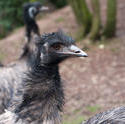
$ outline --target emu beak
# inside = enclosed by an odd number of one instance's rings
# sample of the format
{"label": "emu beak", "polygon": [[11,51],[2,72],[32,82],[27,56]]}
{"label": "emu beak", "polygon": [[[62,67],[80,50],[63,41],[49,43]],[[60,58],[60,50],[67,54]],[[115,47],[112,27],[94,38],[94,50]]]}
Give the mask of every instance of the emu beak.
{"label": "emu beak", "polygon": [[70,54],[77,57],[88,57],[87,53],[86,53],[82,50],[76,46],[75,45],[71,45],[69,48],[69,54]]}
{"label": "emu beak", "polygon": [[46,6],[42,6],[40,9],[40,11],[46,11],[50,9]]}
{"label": "emu beak", "polygon": [[76,46],[74,45],[70,45],[72,46],[66,47],[63,49],[63,52],[57,52],[60,53],[62,55],[72,57],[88,57],[87,53],[86,53],[82,50]]}

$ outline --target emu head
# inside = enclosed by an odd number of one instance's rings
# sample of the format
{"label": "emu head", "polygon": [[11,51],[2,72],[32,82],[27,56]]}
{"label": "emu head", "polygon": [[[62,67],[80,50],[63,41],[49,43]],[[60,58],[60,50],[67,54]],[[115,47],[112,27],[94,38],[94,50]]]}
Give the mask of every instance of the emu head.
{"label": "emu head", "polygon": [[37,1],[38,2],[33,2],[32,5],[34,7],[39,11],[49,10],[48,9],[48,7],[44,6],[39,2]]}
{"label": "emu head", "polygon": [[49,65],[58,64],[64,60],[68,58],[77,57],[87,57],[87,54],[75,45],[75,41],[69,36],[68,36],[61,31],[57,31],[59,32],[56,32],[45,34],[40,37],[37,37],[31,42],[35,42],[35,47],[33,48],[33,45],[29,45],[34,49],[33,52],[33,54],[37,56],[37,60],[38,60],[40,64],[45,65]]}
{"label": "emu head", "polygon": [[[31,3],[25,3],[23,6],[24,10],[26,10],[27,11],[28,9],[28,13],[30,17],[30,18],[34,18],[39,12],[41,12],[45,11],[49,9],[48,7],[44,6],[39,2],[35,2]],[[25,16],[27,16],[27,13],[24,13]]]}
{"label": "emu head", "polygon": [[[36,2],[31,3],[32,7],[31,5],[31,11],[33,8],[36,9],[37,13],[38,12],[42,11],[40,12],[48,10],[49,8],[45,6],[44,6],[39,2],[38,1]],[[33,12],[33,11],[32,10],[32,12]]]}

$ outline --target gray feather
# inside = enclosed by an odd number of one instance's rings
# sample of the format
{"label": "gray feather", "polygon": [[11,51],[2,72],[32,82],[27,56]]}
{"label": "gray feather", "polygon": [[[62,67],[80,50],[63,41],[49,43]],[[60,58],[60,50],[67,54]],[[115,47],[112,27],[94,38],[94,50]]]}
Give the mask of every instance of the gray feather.
{"label": "gray feather", "polygon": [[109,110],[105,112],[100,113],[94,116],[87,121],[82,123],[83,124],[125,124],[125,107],[123,106],[124,107],[120,107],[110,110]]}

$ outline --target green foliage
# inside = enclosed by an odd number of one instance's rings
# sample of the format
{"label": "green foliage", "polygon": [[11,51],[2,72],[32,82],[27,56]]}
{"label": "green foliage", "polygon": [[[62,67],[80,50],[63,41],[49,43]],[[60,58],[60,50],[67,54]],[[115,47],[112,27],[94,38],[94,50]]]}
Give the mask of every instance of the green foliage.
{"label": "green foliage", "polygon": [[4,37],[4,35],[5,37],[8,32],[9,31],[11,31],[11,22],[7,20],[3,20],[5,19],[1,20],[0,21],[0,38]]}
{"label": "green foliage", "polygon": [[6,55],[4,51],[3,53],[3,50],[0,50],[0,62],[1,62],[5,59]]}
{"label": "green foliage", "polygon": [[51,4],[52,3],[58,8],[64,7],[67,3],[67,1],[65,0],[50,0]]}
{"label": "green foliage", "polygon": [[82,116],[78,116],[75,118],[73,118],[67,121],[66,119],[63,123],[64,124],[80,124],[81,123],[86,119]]}
{"label": "green foliage", "polygon": [[[33,2],[37,0],[0,0],[0,38],[5,36],[16,27],[18,27],[22,25],[23,25],[22,10],[22,5],[26,2]],[[44,0],[39,0],[42,1]]]}
{"label": "green foliage", "polygon": [[60,17],[56,19],[55,22],[59,23],[64,21],[64,18],[62,17]]}
{"label": "green foliage", "polygon": [[96,105],[94,106],[89,106],[87,107],[88,111],[93,112],[93,113],[98,111],[100,108],[100,106]]}

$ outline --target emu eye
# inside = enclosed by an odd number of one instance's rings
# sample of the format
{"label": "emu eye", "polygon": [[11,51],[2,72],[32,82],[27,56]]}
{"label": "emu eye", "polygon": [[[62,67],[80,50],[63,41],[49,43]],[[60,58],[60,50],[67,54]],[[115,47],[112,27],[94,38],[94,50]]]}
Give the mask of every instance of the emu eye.
{"label": "emu eye", "polygon": [[57,50],[61,49],[62,45],[63,44],[58,44],[60,43],[52,45],[52,48],[56,50]]}

